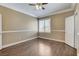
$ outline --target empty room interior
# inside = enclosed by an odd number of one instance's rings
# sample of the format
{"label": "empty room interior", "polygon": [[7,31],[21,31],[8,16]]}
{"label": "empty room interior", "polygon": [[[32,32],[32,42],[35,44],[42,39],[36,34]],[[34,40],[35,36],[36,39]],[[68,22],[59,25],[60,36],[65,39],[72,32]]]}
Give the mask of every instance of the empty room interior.
{"label": "empty room interior", "polygon": [[79,4],[75,3],[0,3],[0,56],[78,56],[79,54]]}

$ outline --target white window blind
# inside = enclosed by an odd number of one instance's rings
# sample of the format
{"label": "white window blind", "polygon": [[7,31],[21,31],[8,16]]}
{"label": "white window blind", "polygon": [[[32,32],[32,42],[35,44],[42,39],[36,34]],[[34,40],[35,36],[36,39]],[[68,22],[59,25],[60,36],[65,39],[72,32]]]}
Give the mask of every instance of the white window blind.
{"label": "white window blind", "polygon": [[40,19],[39,22],[39,32],[50,32],[50,18],[43,18],[45,19]]}

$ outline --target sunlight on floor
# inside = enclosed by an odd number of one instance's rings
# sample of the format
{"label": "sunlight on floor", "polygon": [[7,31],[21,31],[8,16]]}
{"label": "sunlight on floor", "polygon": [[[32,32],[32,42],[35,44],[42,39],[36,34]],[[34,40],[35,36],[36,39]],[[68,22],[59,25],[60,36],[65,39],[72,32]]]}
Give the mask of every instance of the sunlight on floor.
{"label": "sunlight on floor", "polygon": [[50,46],[46,45],[47,44],[40,43],[39,46],[39,54],[42,55],[51,55],[51,50]]}

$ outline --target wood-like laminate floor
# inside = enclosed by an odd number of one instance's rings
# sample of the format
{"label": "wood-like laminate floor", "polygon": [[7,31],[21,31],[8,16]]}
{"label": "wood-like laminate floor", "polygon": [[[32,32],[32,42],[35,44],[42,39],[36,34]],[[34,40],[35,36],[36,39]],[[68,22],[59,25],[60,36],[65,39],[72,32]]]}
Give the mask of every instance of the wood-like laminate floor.
{"label": "wood-like laminate floor", "polygon": [[77,54],[76,49],[71,47],[64,43],[51,40],[49,40],[38,38],[40,39],[35,39],[22,43],[9,47],[5,48],[0,51],[0,56],[76,56]]}

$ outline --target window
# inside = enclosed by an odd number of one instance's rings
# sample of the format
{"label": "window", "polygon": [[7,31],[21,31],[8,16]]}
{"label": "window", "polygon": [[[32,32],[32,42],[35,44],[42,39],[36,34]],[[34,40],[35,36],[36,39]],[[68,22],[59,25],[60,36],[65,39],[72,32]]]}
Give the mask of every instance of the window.
{"label": "window", "polygon": [[39,23],[39,32],[44,32],[44,20],[40,20]]}
{"label": "window", "polygon": [[39,32],[50,32],[50,19],[48,18],[44,18],[46,19],[40,19],[39,22]]}

